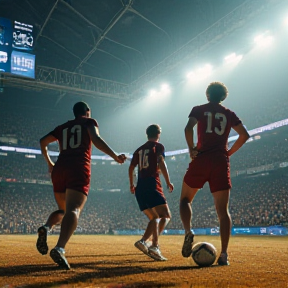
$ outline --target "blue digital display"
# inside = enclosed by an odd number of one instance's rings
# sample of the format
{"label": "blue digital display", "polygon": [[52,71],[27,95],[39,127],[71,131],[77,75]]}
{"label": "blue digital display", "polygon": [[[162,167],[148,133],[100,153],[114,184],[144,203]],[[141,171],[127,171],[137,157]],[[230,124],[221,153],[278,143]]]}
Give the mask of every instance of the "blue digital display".
{"label": "blue digital display", "polygon": [[0,18],[0,72],[10,73],[22,76],[31,78],[35,78],[35,54],[30,54],[34,48],[34,44],[33,25],[28,24],[17,21],[14,21],[13,26],[10,20],[5,18]]}
{"label": "blue digital display", "polygon": [[27,77],[34,78],[35,78],[35,55],[21,52],[14,50],[11,55],[11,73]]}

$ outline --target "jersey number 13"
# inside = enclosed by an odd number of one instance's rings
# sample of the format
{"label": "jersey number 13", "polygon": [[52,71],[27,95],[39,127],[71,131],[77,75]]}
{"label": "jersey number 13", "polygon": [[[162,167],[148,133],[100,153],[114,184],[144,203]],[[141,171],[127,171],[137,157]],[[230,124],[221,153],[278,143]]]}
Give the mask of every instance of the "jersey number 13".
{"label": "jersey number 13", "polygon": [[[218,120],[220,120],[220,129],[217,127],[214,128],[214,132],[219,135],[222,135],[225,131],[225,130],[227,123],[227,119],[225,115],[221,113],[216,113],[215,115],[215,119]],[[210,112],[204,112],[204,115],[207,116],[207,124],[206,133],[211,133],[213,132],[212,128],[213,114]]]}

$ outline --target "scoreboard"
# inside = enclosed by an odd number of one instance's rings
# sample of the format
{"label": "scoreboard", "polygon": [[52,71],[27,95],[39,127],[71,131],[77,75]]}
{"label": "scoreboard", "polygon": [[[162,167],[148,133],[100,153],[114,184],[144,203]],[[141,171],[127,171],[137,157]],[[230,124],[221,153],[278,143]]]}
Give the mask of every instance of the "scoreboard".
{"label": "scoreboard", "polygon": [[8,19],[0,17],[0,72],[4,72],[31,78],[35,78],[35,54],[33,54],[34,46],[34,32],[33,25],[16,21],[13,22]]}

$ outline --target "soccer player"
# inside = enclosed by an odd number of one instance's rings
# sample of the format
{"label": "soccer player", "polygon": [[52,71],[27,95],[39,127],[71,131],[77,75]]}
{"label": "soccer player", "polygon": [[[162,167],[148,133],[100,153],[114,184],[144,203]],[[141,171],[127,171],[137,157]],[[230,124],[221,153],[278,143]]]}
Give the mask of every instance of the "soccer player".
{"label": "soccer player", "polygon": [[[210,190],[214,198],[214,202],[220,225],[221,253],[217,261],[219,265],[229,265],[227,250],[230,237],[230,233],[232,224],[228,208],[230,191],[231,186],[229,157],[233,154],[248,140],[249,136],[248,132],[234,112],[221,105],[221,102],[225,100],[228,94],[228,90],[224,84],[219,82],[211,82],[206,90],[207,104],[194,107],[190,113],[188,122],[185,128],[185,135],[188,146],[191,159],[188,170],[184,176],[180,201],[180,215],[185,231],[185,237],[182,249],[182,256],[187,257],[191,256],[194,235],[191,226],[192,213],[191,204],[198,190],[203,187],[205,182],[209,182]],[[228,151],[228,135],[232,127],[240,136]],[[193,128],[197,123],[198,146],[194,146]]]}
{"label": "soccer player", "polygon": [[[75,118],[57,127],[40,140],[41,151],[48,165],[48,169],[51,174],[55,199],[58,206],[58,210],[53,212],[49,217],[46,223],[38,229],[38,237],[36,245],[37,249],[42,255],[47,254],[48,250],[47,241],[47,233],[54,225],[62,223],[60,234],[56,247],[50,251],[50,255],[54,262],[63,268],[70,269],[70,265],[65,257],[65,246],[75,230],[77,226],[80,214],[85,204],[90,186],[91,164],[91,157],[92,143],[100,150],[112,157],[115,161],[121,164],[127,159],[123,154],[117,156],[101,137],[99,133],[98,125],[95,119],[90,118],[90,107],[84,102],[79,102],[74,105],[73,110]],[[60,153],[55,166],[48,153],[47,148],[48,144],[58,140]]]}
{"label": "soccer player", "polygon": [[[171,214],[164,194],[159,175],[161,170],[168,189],[171,193],[174,188],[173,184],[171,183],[167,167],[165,161],[165,150],[163,145],[159,143],[161,130],[159,125],[154,124],[149,126],[146,130],[148,141],[135,151],[129,167],[130,192],[135,195],[140,209],[148,217],[149,222],[141,240],[138,241],[133,245],[145,254],[158,261],[166,261],[167,259],[162,255],[158,245],[158,236],[164,229],[170,220]],[[136,166],[138,166],[138,178],[137,185],[135,188],[133,181],[133,173]],[[146,242],[149,239],[152,234],[152,244],[149,248]]]}

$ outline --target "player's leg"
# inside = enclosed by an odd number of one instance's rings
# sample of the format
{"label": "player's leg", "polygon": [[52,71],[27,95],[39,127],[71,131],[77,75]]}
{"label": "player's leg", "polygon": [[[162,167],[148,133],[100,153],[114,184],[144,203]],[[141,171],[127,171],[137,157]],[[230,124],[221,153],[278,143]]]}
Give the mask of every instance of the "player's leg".
{"label": "player's leg", "polygon": [[85,204],[87,199],[87,195],[81,192],[71,189],[66,189],[66,205],[65,214],[62,221],[60,235],[56,247],[51,250],[50,255],[54,262],[60,266],[66,269],[70,269],[70,265],[65,257],[65,251],[64,249],[68,241],[74,232],[77,227],[80,214]]}
{"label": "player's leg", "polygon": [[[153,245],[156,243],[158,243],[158,224],[157,220],[159,217],[159,216],[155,210],[149,208],[143,211],[143,212],[147,217],[149,220],[148,224],[142,238],[145,242],[146,242],[152,234],[153,238],[152,246]],[[153,239],[155,238],[156,236],[156,239]]]}
{"label": "player's leg", "polygon": [[40,254],[45,255],[48,253],[48,249],[47,240],[48,231],[52,229],[54,225],[59,224],[60,224],[64,216],[65,206],[65,192],[54,192],[54,196],[58,206],[58,210],[55,211],[50,214],[45,224],[42,226],[38,228],[38,236],[36,244],[37,250],[38,250]]}
{"label": "player's leg", "polygon": [[62,221],[61,228],[59,239],[56,246],[58,247],[65,248],[65,246],[77,227],[80,214],[82,210],[83,209],[87,199],[87,195],[79,191],[78,191],[71,189],[67,189],[66,192],[66,201],[65,214]]}
{"label": "player's leg", "polygon": [[46,222],[44,225],[44,226],[49,227],[49,231],[50,230],[56,225],[61,224],[63,218],[65,213],[65,208],[66,204],[65,199],[66,201],[66,193],[64,192],[65,193],[54,192],[54,196],[59,209],[51,213]]}
{"label": "player's leg", "polygon": [[216,210],[220,224],[220,228],[221,248],[221,254],[218,260],[218,264],[221,265],[229,265],[229,263],[227,259],[228,255],[227,254],[227,250],[229,242],[232,224],[231,218],[228,207],[229,203],[229,199],[230,191],[228,188],[227,190],[223,190],[212,193],[214,200]]}
{"label": "player's leg", "polygon": [[141,239],[134,244],[134,246],[144,253],[148,255],[148,251],[149,247],[147,246],[146,241],[151,237],[149,236],[153,235],[153,240],[155,235],[157,241],[158,243],[158,224],[157,220],[159,216],[158,215],[156,212],[149,208],[144,210],[143,211],[143,212],[147,217],[149,220],[145,231]]}
{"label": "player's leg", "polygon": [[180,200],[180,215],[183,226],[185,231],[185,235],[184,242],[182,248],[182,256],[184,257],[188,257],[191,255],[192,251],[192,247],[194,238],[194,234],[191,230],[192,210],[191,204],[199,188],[193,188],[189,187],[183,180],[181,195]]}
{"label": "player's leg", "polygon": [[191,230],[192,211],[191,204],[199,188],[193,188],[189,187],[183,180],[181,195],[180,200],[180,215],[185,232],[186,233],[190,232]]}
{"label": "player's leg", "polygon": [[158,236],[160,235],[165,228],[166,226],[169,222],[171,218],[171,213],[168,204],[161,204],[163,205],[159,205],[153,208],[152,209],[156,211],[159,216],[160,220],[158,224]]}

